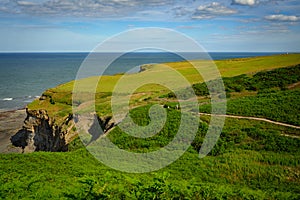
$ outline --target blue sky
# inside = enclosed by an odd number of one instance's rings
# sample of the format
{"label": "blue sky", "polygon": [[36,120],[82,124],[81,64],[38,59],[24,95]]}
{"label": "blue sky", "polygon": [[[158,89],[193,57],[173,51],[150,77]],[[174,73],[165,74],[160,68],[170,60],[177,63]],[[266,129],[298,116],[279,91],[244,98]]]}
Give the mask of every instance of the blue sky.
{"label": "blue sky", "polygon": [[208,51],[249,51],[300,52],[300,4],[299,0],[200,0],[96,0],[0,0],[0,52],[74,52],[91,51],[102,41],[118,33],[135,28],[146,27],[158,27],[174,29],[191,37],[199,43]]}

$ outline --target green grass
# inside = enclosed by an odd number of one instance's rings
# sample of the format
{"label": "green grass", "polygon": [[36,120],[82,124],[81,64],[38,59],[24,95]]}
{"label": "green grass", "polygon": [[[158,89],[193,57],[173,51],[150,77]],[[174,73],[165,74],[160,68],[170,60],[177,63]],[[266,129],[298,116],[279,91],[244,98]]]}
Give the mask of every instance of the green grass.
{"label": "green grass", "polygon": [[[123,173],[109,168],[99,162],[82,147],[72,152],[58,153],[37,152],[29,154],[0,154],[0,161],[1,172],[0,177],[0,198],[7,199],[112,199],[299,199],[300,167],[299,139],[283,137],[279,135],[283,132],[291,132],[299,134],[299,131],[289,128],[285,128],[265,123],[246,120],[227,119],[219,144],[214,149],[214,155],[210,155],[200,160],[194,144],[181,158],[165,168],[152,173],[138,174]],[[131,145],[131,138],[120,141],[114,140],[117,144]],[[284,141],[289,143],[288,149],[275,149]],[[141,114],[145,111],[137,109],[135,114]],[[198,137],[204,137],[200,131]],[[138,123],[145,123],[142,118]],[[261,134],[253,136],[253,132]],[[269,141],[273,141],[270,149]]]}
{"label": "green grass", "polygon": [[[271,93],[264,93],[253,96],[248,96],[237,98],[227,100],[227,114],[245,116],[260,117],[269,119],[280,122],[284,122],[290,124],[296,125],[300,126],[300,117],[299,113],[300,107],[299,103],[300,95],[300,89],[293,89],[295,90],[274,91]],[[209,105],[208,103],[200,106],[200,112],[210,113],[211,109],[210,103]]]}
{"label": "green grass", "polygon": [[[95,88],[97,93],[111,93],[114,89],[114,87],[121,77],[123,81],[123,88],[128,88],[137,83],[141,83],[146,80],[151,81],[158,79],[163,80],[163,84],[168,84],[179,88],[184,87],[179,84],[178,78],[175,78],[174,72],[170,71],[169,67],[174,69],[181,73],[192,84],[203,82],[203,78],[198,73],[194,67],[201,71],[209,71],[211,66],[216,65],[221,73],[222,77],[231,77],[243,74],[249,74],[263,70],[267,70],[296,65],[300,63],[300,54],[289,54],[287,55],[279,55],[249,58],[214,61],[214,63],[210,61],[201,61],[181,62],[151,65],[144,72],[136,74],[131,74],[123,76],[119,74],[114,76],[102,76],[99,82],[99,77],[94,77],[83,79],[78,81],[78,84],[82,93],[82,99],[78,97],[77,100],[81,103],[89,101],[84,93],[94,93],[93,87]],[[74,84],[74,80],[70,82],[58,86],[58,87],[47,90],[44,94],[47,98],[45,101],[41,101],[37,100],[28,105],[29,109],[46,109],[50,116],[54,116],[59,111],[66,114],[71,112],[70,104],[72,103],[71,97]],[[166,94],[170,91],[156,84],[154,85],[149,84],[139,88],[135,93],[146,93],[146,97],[144,95],[143,98],[148,98],[154,99],[162,94]],[[138,94],[137,97],[131,101],[136,103],[136,105],[145,105],[145,103]],[[101,102],[106,107],[105,102],[109,102],[109,98],[108,98]],[[108,113],[108,111],[103,111],[103,113]],[[92,107],[91,104],[89,109]]]}
{"label": "green grass", "polygon": [[[220,138],[217,144],[209,155],[203,159],[199,159],[198,151],[206,132],[210,118],[206,116],[201,116],[202,122],[199,127],[198,133],[191,147],[182,157],[167,167],[155,172],[140,174],[123,173],[109,168],[99,162],[82,147],[78,139],[73,142],[74,146],[72,152],[60,153],[37,152],[30,154],[0,154],[0,165],[1,169],[0,182],[0,197],[10,199],[43,199],[47,198],[56,199],[169,199],[299,199],[300,149],[300,139],[285,136],[281,134],[300,135],[300,130],[284,127],[254,120],[242,120],[227,118]],[[114,129],[109,136],[112,142],[125,150],[136,152],[144,152],[156,150],[170,140],[174,135],[174,126],[180,114],[177,110],[169,109],[170,118],[163,131],[151,138],[143,139],[133,139],[118,129]],[[131,111],[131,115],[139,125],[147,125],[150,119],[147,115],[149,106],[137,108]]]}
{"label": "green grass", "polygon": [[[155,172],[139,174],[125,173],[111,169],[98,161],[85,149],[79,138],[74,139],[69,146],[69,152],[36,152],[29,154],[0,154],[0,199],[300,199],[300,138],[300,130],[253,120],[227,118],[219,140],[216,145],[207,157],[200,159],[198,152],[203,142],[210,120],[210,116],[201,116],[197,134],[190,147],[178,160],[166,167]],[[229,96],[228,107],[228,113],[250,116],[259,116],[293,124],[299,124],[299,89],[287,90],[290,84],[299,82],[296,67],[292,74],[287,74],[292,68],[272,70],[283,67],[294,66],[300,63],[300,54],[290,54],[273,56],[215,61],[221,73],[225,78],[225,85]],[[132,109],[129,114],[137,124],[144,126],[150,123],[148,112],[149,108],[153,103],[166,104],[171,107],[167,109],[168,119],[161,132],[152,137],[143,139],[130,136],[118,128],[113,129],[107,137],[117,146],[130,152],[145,152],[154,151],[169,143],[174,136],[179,125],[180,111],[175,109],[177,102],[166,87],[148,84],[137,89],[130,99]],[[44,100],[37,100],[29,105],[29,109],[46,109],[49,114],[58,123],[71,112],[71,95],[74,82],[70,82],[48,90],[44,94]],[[205,97],[206,91],[201,78],[187,61],[177,63],[168,63],[168,65],[184,74],[199,94],[200,110],[210,112],[209,100]],[[114,76],[102,76],[103,84],[98,84],[96,90],[96,110],[98,115],[107,115],[111,113],[109,104],[113,87],[121,77],[121,74]],[[159,74],[172,84],[172,77],[162,65],[152,65],[145,71],[138,74],[125,75],[125,87],[129,87],[135,81],[150,80]],[[90,93],[93,84],[97,83],[98,77],[79,80],[83,87],[82,99],[78,98],[77,104],[88,110],[92,107],[91,102],[85,100],[86,94]],[[212,64],[206,61],[192,61],[198,63],[202,70],[207,70]],[[266,81],[265,77],[273,77],[275,72],[276,78]],[[271,70],[267,72],[255,73],[261,70]]]}
{"label": "green grass", "polygon": [[216,61],[216,65],[217,65],[222,75],[222,77],[230,77],[242,74],[248,74],[255,73],[260,71],[273,69],[285,67],[289,66],[293,66],[299,64],[299,54],[282,54],[284,55],[269,56],[265,56],[253,58],[247,58],[235,59],[223,61]]}

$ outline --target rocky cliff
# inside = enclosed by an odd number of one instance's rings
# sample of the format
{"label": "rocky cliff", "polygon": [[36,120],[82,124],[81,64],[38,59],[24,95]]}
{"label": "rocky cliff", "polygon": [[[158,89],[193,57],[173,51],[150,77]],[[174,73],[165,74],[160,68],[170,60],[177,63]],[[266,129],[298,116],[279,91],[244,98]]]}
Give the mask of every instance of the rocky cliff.
{"label": "rocky cliff", "polygon": [[[10,139],[12,144],[17,147],[21,147],[24,153],[28,153],[36,151],[50,151],[55,152],[68,150],[68,144],[78,135],[75,129],[75,122],[73,121],[78,121],[78,116],[75,115],[75,119],[73,119],[73,115],[71,114],[63,118],[62,122],[59,125],[53,118],[49,117],[46,110],[32,110],[26,109],[27,118],[24,121],[23,127],[14,135]],[[90,124],[92,125],[87,127],[90,128],[86,131],[92,136],[89,143],[93,141],[98,139],[100,135],[106,133],[116,125],[110,116],[103,117],[99,117],[95,115],[91,122],[80,120],[87,124],[86,125]],[[102,133],[96,134],[97,132],[93,130],[96,125],[97,122],[103,131]]]}
{"label": "rocky cliff", "polygon": [[27,116],[24,122],[22,129],[18,131],[15,135],[11,137],[12,144],[23,149],[23,152],[46,151],[68,151],[68,144],[76,135],[75,131],[72,131],[74,124],[72,115],[69,115],[62,120],[64,121],[60,124],[55,123],[55,120],[51,119],[48,115],[46,110],[32,110],[26,109]]}

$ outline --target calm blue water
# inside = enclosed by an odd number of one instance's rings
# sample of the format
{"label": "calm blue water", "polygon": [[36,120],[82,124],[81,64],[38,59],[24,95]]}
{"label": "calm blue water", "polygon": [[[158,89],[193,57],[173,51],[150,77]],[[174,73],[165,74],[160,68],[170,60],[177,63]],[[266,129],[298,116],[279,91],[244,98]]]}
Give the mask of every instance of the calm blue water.
{"label": "calm blue water", "polygon": [[[39,96],[47,89],[69,81],[75,79],[77,71],[88,54],[86,53],[0,53],[0,110],[7,110],[21,108]],[[184,59],[172,53],[131,53],[124,55],[111,64],[104,74],[114,74],[122,72],[125,72],[133,67],[149,63],[158,63],[180,61]],[[233,58],[249,57],[275,54],[273,53],[209,53],[213,60]],[[204,58],[200,55],[190,54],[188,56],[189,59],[199,59]]]}

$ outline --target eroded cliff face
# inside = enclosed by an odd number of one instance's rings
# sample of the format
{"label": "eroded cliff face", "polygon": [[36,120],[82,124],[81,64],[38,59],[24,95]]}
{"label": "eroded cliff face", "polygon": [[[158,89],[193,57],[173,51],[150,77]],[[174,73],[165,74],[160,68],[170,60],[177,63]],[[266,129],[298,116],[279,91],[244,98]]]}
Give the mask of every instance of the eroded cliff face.
{"label": "eroded cliff face", "polygon": [[55,123],[55,121],[48,116],[47,111],[43,110],[30,110],[26,109],[27,116],[24,122],[23,128],[16,133],[11,139],[12,144],[18,147],[21,147],[25,153],[37,151],[68,151],[68,144],[76,135],[75,131],[72,131],[74,124],[72,115],[69,115],[63,119],[63,122],[59,124]]}
{"label": "eroded cliff face", "polygon": [[[78,121],[78,115],[73,120],[73,115],[71,114],[59,120],[60,123],[57,122],[48,115],[46,110],[32,110],[26,109],[27,116],[25,120],[22,129],[20,130],[14,135],[10,139],[12,144],[17,147],[21,147],[24,153],[28,153],[36,151],[49,151],[53,152],[66,151],[68,150],[68,145],[72,140],[78,136],[78,134],[75,130],[75,123],[74,121]],[[102,117],[98,117],[95,113],[92,118],[88,120],[80,120],[85,124],[80,124],[77,122],[77,125],[84,127],[87,126],[86,132],[91,135],[91,139],[86,145],[98,139],[101,135],[106,133],[116,125],[110,116]],[[99,133],[96,131],[95,127],[98,122],[103,132]]]}

